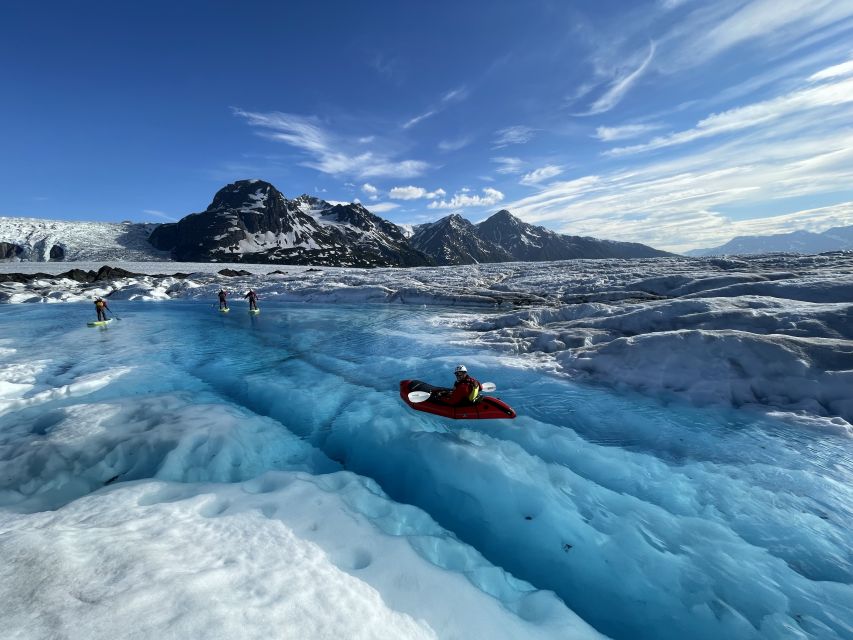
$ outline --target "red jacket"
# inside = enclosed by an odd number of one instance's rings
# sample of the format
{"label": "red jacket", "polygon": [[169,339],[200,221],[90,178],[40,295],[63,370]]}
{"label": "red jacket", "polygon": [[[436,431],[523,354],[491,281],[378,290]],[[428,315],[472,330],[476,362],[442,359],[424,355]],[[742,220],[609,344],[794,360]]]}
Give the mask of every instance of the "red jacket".
{"label": "red jacket", "polygon": [[476,379],[466,375],[466,377],[455,382],[453,391],[450,396],[443,401],[449,405],[456,406],[472,404],[479,398],[480,384]]}

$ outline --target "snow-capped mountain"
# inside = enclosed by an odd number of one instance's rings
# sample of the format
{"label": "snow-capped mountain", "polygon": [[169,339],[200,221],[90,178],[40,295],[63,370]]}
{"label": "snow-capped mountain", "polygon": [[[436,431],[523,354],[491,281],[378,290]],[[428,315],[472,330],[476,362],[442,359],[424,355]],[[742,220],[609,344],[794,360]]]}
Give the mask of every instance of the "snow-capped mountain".
{"label": "snow-capped mountain", "polygon": [[505,262],[514,260],[513,256],[502,247],[480,237],[477,227],[457,214],[452,214],[433,223],[419,224],[410,240],[412,246],[433,258],[438,265]]}
{"label": "snow-capped mountain", "polygon": [[514,216],[508,210],[502,210],[476,225],[476,231],[479,237],[501,247],[511,254],[513,261],[544,261],[585,258],[639,258],[672,255],[638,243],[608,241],[590,237],[572,236],[556,233],[545,228],[526,223]]}
{"label": "snow-capped mountain", "polygon": [[65,221],[18,217],[0,217],[0,261],[73,261],[88,260],[97,261],[118,260],[141,261],[160,261],[168,259],[168,253],[156,250],[147,240],[157,223],[116,223]]}
{"label": "snow-capped mountain", "polygon": [[341,266],[417,266],[431,263],[428,258],[409,247],[403,232],[399,227],[372,214],[360,204],[334,205],[306,194],[290,201],[271,184],[260,180],[240,180],[221,189],[205,211],[188,215],[177,223],[161,225],[151,236],[151,241],[157,248],[170,251],[176,260],[336,265]]}
{"label": "snow-capped mountain", "polygon": [[531,225],[520,220],[506,210],[501,210],[476,226],[456,214],[448,216],[434,223],[423,224],[416,227],[411,242],[414,247],[429,255],[440,265],[490,262],[529,261],[533,262],[572,259],[625,258],[640,258],[673,255],[638,243],[620,242],[559,234],[542,227]]}
{"label": "snow-capped mountain", "polygon": [[807,231],[796,231],[791,233],[760,236],[738,236],[723,245],[713,248],[690,250],[686,255],[696,257],[716,255],[744,255],[774,253],[790,253],[813,254],[831,251],[846,250],[853,250],[853,226],[831,228],[821,233],[815,233]]}

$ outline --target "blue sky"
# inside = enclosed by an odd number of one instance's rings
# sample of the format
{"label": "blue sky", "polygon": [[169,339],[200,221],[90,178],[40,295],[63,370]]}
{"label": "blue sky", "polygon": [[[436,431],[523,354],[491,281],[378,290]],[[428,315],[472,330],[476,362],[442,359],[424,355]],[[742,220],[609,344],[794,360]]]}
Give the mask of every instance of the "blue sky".
{"label": "blue sky", "polygon": [[684,0],[572,2],[563,1],[377,2],[25,2],[4,2],[0,27],[4,95],[0,101],[0,215],[90,220],[164,220],[204,209],[220,186],[243,177],[269,180],[289,197],[308,192],[332,201],[360,200],[375,213],[399,223],[419,223],[457,211],[475,222],[504,207],[527,221],[566,233],[642,242],[675,251],[720,244],[736,235],[773,233],[853,224],[853,3],[849,0]]}

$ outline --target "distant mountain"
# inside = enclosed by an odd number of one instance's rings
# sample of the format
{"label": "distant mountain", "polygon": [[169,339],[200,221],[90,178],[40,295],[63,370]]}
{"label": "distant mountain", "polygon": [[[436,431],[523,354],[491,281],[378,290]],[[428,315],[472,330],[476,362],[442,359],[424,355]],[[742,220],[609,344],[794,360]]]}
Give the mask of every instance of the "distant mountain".
{"label": "distant mountain", "polygon": [[773,253],[792,253],[811,254],[842,250],[853,250],[853,226],[831,228],[823,233],[815,233],[807,231],[797,231],[789,233],[763,236],[738,236],[725,244],[714,248],[690,250],[686,255],[696,257],[700,257],[716,255],[743,255]]}
{"label": "distant mountain", "polygon": [[433,223],[422,224],[415,227],[410,242],[413,247],[433,258],[437,264],[443,265],[500,262],[514,261],[513,256],[504,248],[480,237],[477,227],[457,214],[452,214]]}
{"label": "distant mountain", "polygon": [[414,247],[430,256],[439,264],[466,264],[477,262],[540,261],[591,258],[622,258],[653,257],[673,255],[641,244],[600,240],[590,237],[570,236],[556,233],[545,228],[528,224],[515,217],[508,210],[501,210],[475,226],[458,215],[448,216],[434,223],[418,225],[410,241]]}
{"label": "distant mountain", "polygon": [[126,222],[118,223],[66,221],[17,217],[0,217],[0,261],[79,261],[86,260],[99,261],[116,260],[139,261],[160,261],[169,259],[168,253],[157,250],[148,243],[149,234],[159,225],[152,223],[136,223]]}
{"label": "distant mountain", "polygon": [[522,261],[543,261],[588,258],[640,258],[673,255],[638,243],[621,242],[585,237],[559,234],[542,227],[525,223],[506,210],[502,210],[476,225],[479,238],[500,246],[511,254],[513,260]]}
{"label": "distant mountain", "polygon": [[221,189],[204,212],[187,215],[177,223],[163,224],[151,234],[150,241],[156,248],[170,251],[174,259],[182,261],[214,261],[352,266],[414,266],[432,264],[430,259],[410,246],[401,228],[372,214],[360,204],[336,205],[305,195],[289,201],[272,184],[258,180],[240,180]]}

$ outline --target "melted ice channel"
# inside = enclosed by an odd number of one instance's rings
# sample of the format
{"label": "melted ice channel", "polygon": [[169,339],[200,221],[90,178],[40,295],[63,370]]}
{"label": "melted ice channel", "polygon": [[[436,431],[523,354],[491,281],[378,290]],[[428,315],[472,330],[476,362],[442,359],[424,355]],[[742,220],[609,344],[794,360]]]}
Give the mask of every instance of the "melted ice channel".
{"label": "melted ice channel", "polygon": [[[825,429],[820,418],[699,404],[580,382],[544,372],[534,353],[518,354],[469,337],[470,316],[451,309],[384,305],[363,307],[266,301],[258,317],[235,305],[227,316],[203,302],[121,303],[120,320],[105,328],[88,328],[89,304],[0,306],[0,628],[13,637],[314,638],[850,638],[853,634],[853,446],[845,429]],[[499,395],[520,414],[515,421],[450,421],[407,408],[398,397],[398,380],[411,377],[445,385],[460,360],[481,380],[495,381]]]}

